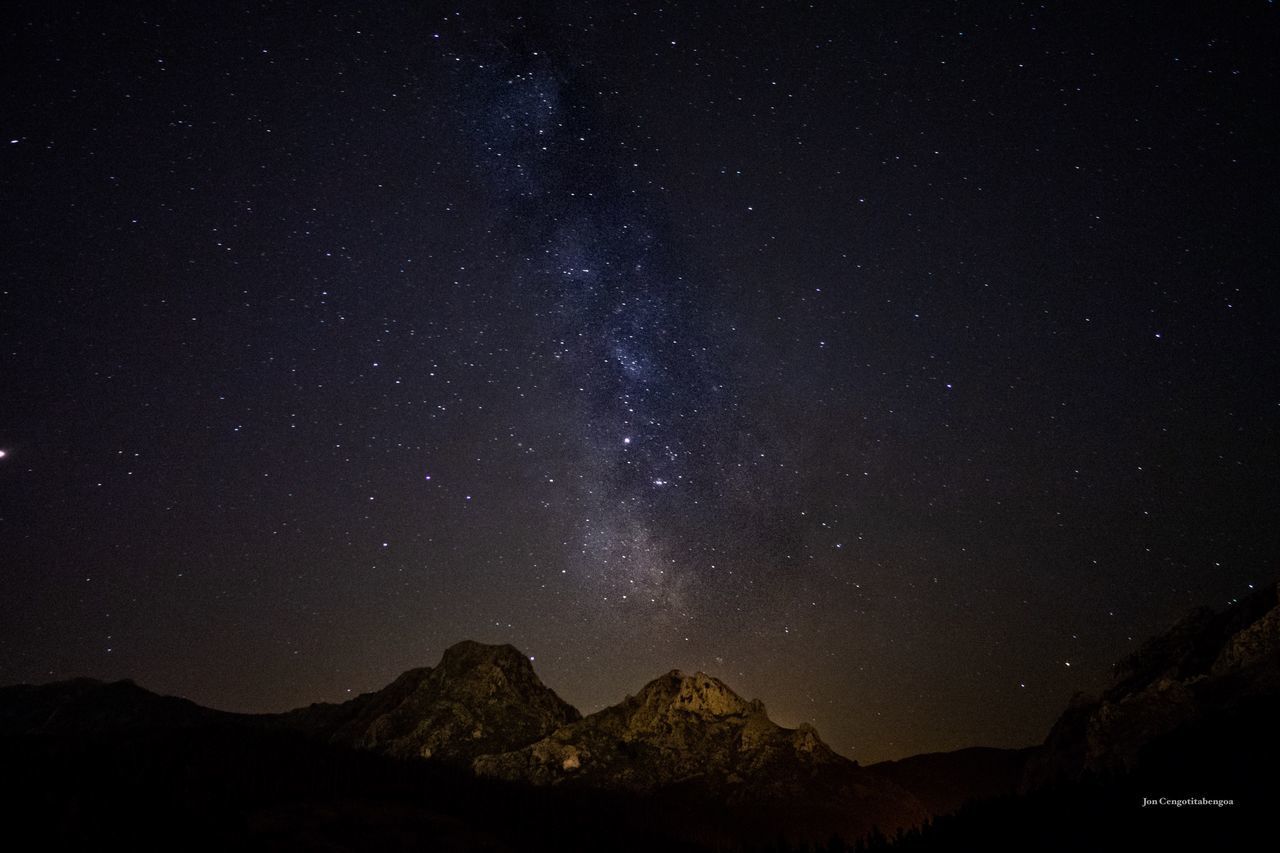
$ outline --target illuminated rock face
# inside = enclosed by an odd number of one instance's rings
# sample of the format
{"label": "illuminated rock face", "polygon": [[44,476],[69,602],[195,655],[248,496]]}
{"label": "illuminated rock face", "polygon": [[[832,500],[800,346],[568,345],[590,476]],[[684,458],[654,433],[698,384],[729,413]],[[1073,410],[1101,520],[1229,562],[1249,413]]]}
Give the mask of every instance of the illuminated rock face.
{"label": "illuminated rock face", "polygon": [[292,726],[330,740],[405,757],[419,757],[472,767],[477,774],[541,785],[574,785],[680,797],[737,810],[735,820],[749,814],[772,827],[796,825],[825,841],[833,832],[855,838],[876,826],[887,831],[921,822],[927,815],[916,799],[893,783],[832,752],[810,725],[786,730],[770,720],[761,702],[745,700],[713,676],[670,671],[616,705],[584,718],[539,681],[528,659],[512,647],[464,642],[447,649],[439,666],[408,671],[386,688],[338,706],[314,706],[285,715]]}
{"label": "illuminated rock face", "polygon": [[551,785],[571,779],[606,787],[648,791],[692,779],[714,788],[739,786],[742,780],[760,775],[759,783],[770,786],[785,785],[795,772],[765,773],[769,770],[795,770],[823,765],[850,765],[820,741],[810,726],[788,731],[770,721],[761,702],[743,700],[722,682],[701,672],[690,676],[675,670],[647,684],[638,694],[575,723],[561,727],[547,737],[520,750],[477,758],[474,766],[478,773]]}
{"label": "illuminated rock face", "polygon": [[472,766],[478,774],[544,785],[583,785],[648,793],[676,790],[728,804],[781,810],[801,808],[823,832],[855,833],[874,824],[883,827],[907,826],[925,817],[919,803],[906,792],[834,753],[809,725],[787,730],[770,721],[761,702],[743,700],[721,681],[703,673],[672,671],[645,685],[635,696],[566,726],[522,749],[477,758]]}
{"label": "illuminated rock face", "polygon": [[420,757],[467,765],[479,755],[511,750],[533,742],[581,716],[538,679],[528,658],[510,645],[497,646],[465,641],[448,648],[437,666],[410,670],[382,691],[365,695],[340,706],[317,706],[294,713],[300,727],[338,742],[404,757]]}

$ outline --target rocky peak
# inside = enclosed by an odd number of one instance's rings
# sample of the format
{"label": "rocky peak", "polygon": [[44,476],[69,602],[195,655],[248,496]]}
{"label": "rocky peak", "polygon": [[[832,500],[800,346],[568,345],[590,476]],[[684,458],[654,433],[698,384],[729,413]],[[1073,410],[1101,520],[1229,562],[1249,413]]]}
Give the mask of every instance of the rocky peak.
{"label": "rocky peak", "polygon": [[719,679],[701,672],[690,675],[675,669],[649,682],[634,696],[558,730],[537,743],[508,754],[484,756],[474,764],[479,773],[543,783],[557,783],[572,779],[609,787],[651,790],[693,779],[712,790],[728,785],[737,789],[748,778],[763,787],[818,766],[844,762],[823,743],[811,725],[787,730],[770,721],[761,702],[744,700]]}
{"label": "rocky peak", "polygon": [[761,702],[745,700],[717,678],[700,672],[690,675],[675,669],[649,682],[635,695],[562,728],[520,750],[477,757],[472,766],[478,774],[545,785],[583,785],[657,794],[670,789],[757,814],[763,809],[788,814],[824,815],[813,824],[854,838],[875,824],[891,829],[923,819],[924,811],[908,793],[835,754],[809,725],[786,730],[769,719]]}
{"label": "rocky peak", "polygon": [[454,644],[444,651],[437,669],[456,674],[469,675],[483,667],[498,669],[506,673],[518,673],[536,678],[530,659],[510,644],[487,644],[469,640],[465,640]]}
{"label": "rocky peak", "polygon": [[1088,773],[1107,773],[1134,770],[1142,752],[1150,743],[1259,697],[1280,693],[1280,598],[1275,585],[1269,585],[1219,613],[1199,608],[1116,665],[1113,682],[1099,697],[1077,696],[1054,726],[1042,747],[1028,761],[1023,785],[1032,789],[1058,781],[1077,779]]}
{"label": "rocky peak", "polygon": [[[422,757],[467,764],[478,755],[515,749],[544,737],[561,726],[580,718],[580,714],[540,681],[528,657],[510,645],[490,645],[465,640],[446,649],[438,665],[407,671],[385,689],[362,697],[327,713],[325,719],[333,720],[326,733],[332,740],[406,757]],[[312,711],[311,719],[322,718]]]}
{"label": "rocky peak", "polygon": [[763,704],[758,701],[745,701],[720,680],[701,672],[689,675],[679,670],[673,670],[645,685],[636,697],[642,709],[652,716],[669,720],[678,715],[688,715],[703,719],[723,717],[741,717],[764,712]]}

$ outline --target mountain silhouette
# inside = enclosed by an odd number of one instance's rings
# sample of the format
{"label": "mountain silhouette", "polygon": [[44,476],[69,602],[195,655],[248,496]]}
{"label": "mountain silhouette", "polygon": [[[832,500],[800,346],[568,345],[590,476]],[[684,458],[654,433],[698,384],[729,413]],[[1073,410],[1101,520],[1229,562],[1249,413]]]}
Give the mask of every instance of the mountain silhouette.
{"label": "mountain silhouette", "polygon": [[21,826],[43,833],[52,846],[210,849],[453,850],[740,850],[768,841],[774,851],[814,843],[834,852],[861,838],[862,849],[1129,849],[1162,838],[1184,842],[1179,825],[1137,820],[1135,808],[1149,795],[1217,794],[1255,809],[1231,820],[1238,829],[1278,794],[1273,769],[1280,743],[1273,723],[1280,711],[1280,599],[1271,585],[1222,612],[1196,611],[1116,665],[1113,682],[1097,696],[1076,696],[1040,746],[1021,750],[969,749],[861,766],[833,752],[809,725],[786,729],[771,721],[762,702],[744,699],[711,674],[669,671],[618,703],[585,717],[540,681],[529,658],[511,646],[464,641],[448,648],[435,666],[410,669],[384,688],[340,704],[317,704],[280,714],[234,714],[148,691],[129,681],[109,683],[88,679],[0,688],[0,757],[7,769],[0,794]]}

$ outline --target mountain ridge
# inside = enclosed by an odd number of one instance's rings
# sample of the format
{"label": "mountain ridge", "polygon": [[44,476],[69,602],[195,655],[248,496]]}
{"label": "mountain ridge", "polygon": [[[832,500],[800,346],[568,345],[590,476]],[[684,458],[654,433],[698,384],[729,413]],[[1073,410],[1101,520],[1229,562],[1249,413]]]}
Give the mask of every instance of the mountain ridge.
{"label": "mountain ridge", "polygon": [[447,648],[436,665],[407,670],[385,687],[338,704],[319,703],[278,714],[243,715],[204,709],[186,700],[160,696],[130,683],[70,682],[0,689],[0,704],[35,708],[22,725],[2,725],[8,717],[0,709],[0,734],[39,734],[39,720],[69,698],[75,708],[116,693],[128,693],[127,713],[112,721],[117,703],[106,703],[106,716],[91,727],[96,733],[135,728],[133,720],[149,721],[162,730],[212,724],[284,733],[398,759],[421,759],[510,783],[557,787],[568,778],[571,788],[663,797],[668,805],[697,803],[709,811],[735,810],[731,823],[823,841],[835,833],[853,838],[878,828],[888,832],[920,823],[928,813],[909,792],[830,750],[810,724],[786,730],[769,719],[763,702],[744,699],[716,677],[670,669],[618,703],[584,717],[539,680],[528,657],[512,646],[463,641]]}
{"label": "mountain ridge", "polygon": [[476,758],[471,767],[479,775],[538,785],[613,789],[648,795],[679,791],[692,799],[728,803],[756,815],[767,814],[774,824],[790,814],[793,834],[817,841],[837,835],[856,839],[877,828],[888,833],[922,823],[929,815],[913,795],[890,780],[871,773],[831,750],[808,723],[788,730],[770,720],[762,701],[743,699],[719,679],[704,673],[673,670],[648,682],[635,695],[567,725],[519,750]]}
{"label": "mountain ridge", "polygon": [[[543,791],[567,804],[599,796],[619,796],[619,814],[640,815],[651,806],[674,818],[681,831],[742,841],[773,833],[811,843],[837,835],[850,840],[922,825],[930,818],[966,812],[965,805],[976,798],[1009,810],[1029,801],[1042,808],[1054,791],[1124,791],[1107,785],[1143,785],[1142,791],[1164,790],[1171,780],[1217,780],[1218,789],[1229,791],[1232,778],[1257,779],[1259,761],[1277,748],[1270,724],[1280,700],[1280,594],[1273,584],[1222,612],[1196,611],[1116,664],[1113,682],[1095,696],[1076,696],[1040,745],[1020,750],[977,748],[908,757],[863,767],[833,752],[809,724],[784,729],[769,718],[764,702],[744,698],[711,674],[673,669],[647,682],[635,694],[585,717],[540,681],[529,658],[513,646],[463,641],[447,648],[436,665],[408,669],[384,688],[338,704],[320,703],[279,714],[239,714],[206,708],[182,698],[155,694],[128,680],[112,682],[83,678],[46,684],[0,687],[0,745],[35,769],[50,759],[97,773],[102,762],[75,765],[76,754],[122,757],[126,766],[180,768],[171,752],[207,741],[216,745],[200,760],[214,777],[234,779],[245,770],[224,765],[223,752],[252,764],[260,746],[318,768],[342,756],[367,756],[370,778],[393,780],[401,767],[440,768],[436,780],[446,791],[464,779],[484,796],[532,796],[511,791]],[[310,742],[336,753],[311,752]],[[486,828],[483,818],[466,830]]]}

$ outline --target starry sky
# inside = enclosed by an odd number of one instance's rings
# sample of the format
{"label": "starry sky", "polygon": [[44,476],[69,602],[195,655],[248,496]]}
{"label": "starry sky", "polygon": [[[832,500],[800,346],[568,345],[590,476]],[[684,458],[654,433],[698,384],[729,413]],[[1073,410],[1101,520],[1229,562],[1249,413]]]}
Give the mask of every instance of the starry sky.
{"label": "starry sky", "polygon": [[516,644],[560,695],[590,713],[673,667],[714,673],[788,726],[810,720],[837,751],[865,762],[978,744],[1038,743],[1074,691],[1101,687],[1113,662],[1195,605],[1221,606],[1277,576],[1277,153],[1278,11],[1268,1],[1207,4],[954,3],[468,2],[450,3],[9,4],[2,14],[6,84],[0,96],[0,682],[124,677],[222,709],[273,711],[376,689],[463,638]]}

